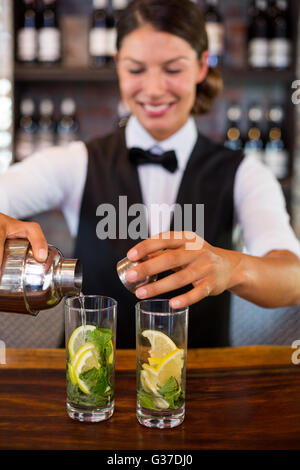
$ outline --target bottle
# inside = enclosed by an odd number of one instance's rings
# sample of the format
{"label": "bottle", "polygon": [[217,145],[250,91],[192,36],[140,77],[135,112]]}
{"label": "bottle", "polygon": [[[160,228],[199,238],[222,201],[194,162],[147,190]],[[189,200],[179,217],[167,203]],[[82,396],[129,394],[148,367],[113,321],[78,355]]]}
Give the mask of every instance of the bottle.
{"label": "bottle", "polygon": [[114,57],[116,53],[116,49],[117,33],[116,26],[121,13],[127,5],[128,1],[126,0],[108,0],[107,8],[106,23],[106,41],[107,45],[106,58],[106,63],[114,64]]}
{"label": "bottle", "polygon": [[106,45],[105,64],[114,64],[114,56],[116,52],[116,37],[117,39],[116,24],[117,19],[116,16],[116,11],[114,10],[112,0],[108,0],[106,11]]}
{"label": "bottle", "polygon": [[71,98],[66,98],[61,101],[60,111],[61,115],[57,125],[57,145],[66,145],[71,142],[77,140],[77,134],[79,126],[76,116],[76,106],[75,101]]}
{"label": "bottle", "polygon": [[21,100],[20,107],[20,117],[17,131],[16,136],[16,160],[21,161],[29,156],[34,153],[35,149],[35,142],[37,126],[34,118],[35,106],[33,100],[29,98]]}
{"label": "bottle", "polygon": [[113,9],[114,9],[116,20],[117,22],[119,18],[119,17],[123,10],[127,7],[128,3],[128,0],[111,0]]}
{"label": "bottle", "polygon": [[102,66],[106,64],[107,58],[107,49],[106,12],[106,8],[107,4],[106,0],[93,0],[93,8],[92,23],[89,35],[89,53],[91,60],[92,66]]}
{"label": "bottle", "polygon": [[43,4],[40,16],[40,21],[38,35],[38,58],[39,62],[45,65],[53,65],[57,63],[61,60],[61,33],[58,24],[56,0],[43,0]]}
{"label": "bottle", "polygon": [[209,49],[209,55],[208,62],[209,66],[214,67],[220,64],[222,60],[222,56],[224,51],[224,26],[223,19],[219,11],[218,6],[218,0],[206,0],[207,7],[205,13],[205,17],[206,29],[208,37]]}
{"label": "bottle", "polygon": [[49,99],[42,99],[39,106],[39,117],[37,125],[36,150],[41,150],[54,145],[55,144],[56,130],[56,126],[55,121],[53,116],[54,110],[54,106],[53,102]]}
{"label": "bottle", "polygon": [[61,252],[53,246],[48,245],[48,254],[46,262],[39,262],[34,259],[29,241],[25,239],[7,239],[5,243],[2,263],[0,271],[0,310],[6,312],[23,313],[35,315],[41,310],[48,309],[58,304],[65,295],[79,295],[82,284],[82,268],[79,260],[75,259],[64,259]]}
{"label": "bottle", "polygon": [[276,0],[274,7],[271,23],[271,35],[270,44],[269,65],[274,68],[279,69],[287,69],[291,64],[291,40],[289,35],[289,31],[288,8],[287,0]]}
{"label": "bottle", "polygon": [[37,34],[36,13],[36,9],[35,0],[23,0],[23,5],[22,24],[21,28],[17,31],[17,60],[22,63],[27,64],[31,64],[35,62],[37,58]]}
{"label": "bottle", "polygon": [[233,150],[241,150],[243,147],[242,135],[241,134],[240,125],[242,113],[241,107],[237,104],[233,104],[228,107],[227,112],[227,121],[228,121],[225,139],[224,146]]}
{"label": "bottle", "polygon": [[268,139],[266,145],[264,160],[266,165],[270,168],[276,178],[281,179],[285,178],[288,174],[289,157],[289,153],[286,147],[283,122],[284,122],[284,111],[282,105],[274,105],[270,107],[268,114]]}
{"label": "bottle", "polygon": [[264,142],[262,120],[263,122],[263,109],[258,105],[251,105],[248,110],[248,128],[247,139],[244,148],[245,154],[257,159],[260,161],[263,161],[264,155]]}
{"label": "bottle", "polygon": [[270,27],[269,22],[269,18],[267,14],[267,0],[255,0],[252,4],[250,22],[248,30],[248,62],[251,67],[256,68],[264,68],[268,67],[269,58],[269,33]]}

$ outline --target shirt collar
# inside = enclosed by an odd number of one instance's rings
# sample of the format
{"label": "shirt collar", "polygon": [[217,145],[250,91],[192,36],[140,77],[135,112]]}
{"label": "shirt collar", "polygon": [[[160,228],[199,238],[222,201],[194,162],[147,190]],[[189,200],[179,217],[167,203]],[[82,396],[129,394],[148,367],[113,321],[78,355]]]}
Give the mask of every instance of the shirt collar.
{"label": "shirt collar", "polygon": [[191,116],[184,125],[174,134],[164,141],[156,141],[143,127],[135,116],[131,115],[125,129],[125,136],[127,148],[137,147],[146,150],[150,150],[158,146],[164,151],[174,150],[177,157],[179,169],[183,170],[186,166],[187,162],[194,147],[195,146],[198,134],[197,127],[194,119]]}

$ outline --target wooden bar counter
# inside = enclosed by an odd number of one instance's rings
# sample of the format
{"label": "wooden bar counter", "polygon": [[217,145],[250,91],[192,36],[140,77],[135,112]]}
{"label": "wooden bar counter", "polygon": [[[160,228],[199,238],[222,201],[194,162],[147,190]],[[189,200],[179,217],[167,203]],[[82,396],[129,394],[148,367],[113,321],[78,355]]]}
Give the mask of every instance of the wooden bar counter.
{"label": "wooden bar counter", "polygon": [[112,418],[102,423],[80,423],[69,418],[66,412],[65,351],[58,349],[6,349],[6,364],[0,364],[0,449],[17,449],[114,450],[151,450],[246,449],[300,449],[300,366],[292,363],[293,349],[287,346],[253,346],[219,349],[200,349],[188,351],[186,413],[185,422],[176,428],[161,430],[143,427],[137,422],[135,412],[136,405],[135,350],[118,350],[116,361],[116,384],[115,411]]}

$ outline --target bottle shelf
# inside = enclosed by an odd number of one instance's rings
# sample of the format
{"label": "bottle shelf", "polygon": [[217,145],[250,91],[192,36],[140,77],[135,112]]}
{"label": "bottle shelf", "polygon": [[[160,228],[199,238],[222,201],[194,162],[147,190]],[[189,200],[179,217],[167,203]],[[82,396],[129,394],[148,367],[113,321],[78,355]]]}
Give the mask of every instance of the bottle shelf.
{"label": "bottle shelf", "polygon": [[[114,65],[104,66],[100,68],[90,67],[69,67],[61,65],[50,66],[26,65],[16,64],[14,73],[15,81],[20,82],[49,82],[53,81],[74,82],[94,82],[117,81],[116,69]],[[225,84],[241,82],[243,83],[254,82],[267,84],[286,83],[291,83],[296,77],[294,70],[282,70],[264,69],[260,70],[245,68],[240,68],[220,67],[220,71],[225,83]]]}
{"label": "bottle shelf", "polygon": [[117,77],[115,67],[114,65],[101,67],[102,68],[86,67],[68,67],[59,65],[51,66],[27,65],[23,65],[15,64],[14,77],[16,82],[50,82],[54,81],[71,82],[79,82],[83,81],[88,82],[93,82],[116,81]]}

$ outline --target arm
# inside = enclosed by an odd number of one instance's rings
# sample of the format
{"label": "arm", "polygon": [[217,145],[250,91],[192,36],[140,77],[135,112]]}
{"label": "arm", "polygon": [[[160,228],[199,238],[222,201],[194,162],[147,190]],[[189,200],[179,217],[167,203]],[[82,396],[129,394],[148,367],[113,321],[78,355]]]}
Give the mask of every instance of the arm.
{"label": "arm", "polygon": [[[130,280],[142,279],[147,275],[151,275],[172,269],[176,272],[156,282],[140,288],[136,292],[137,298],[146,298],[153,297],[172,290],[192,284],[194,286],[186,293],[170,300],[171,307],[178,308],[192,304],[201,300],[209,295],[218,295],[227,290],[250,301],[266,308],[271,308],[297,304],[300,300],[300,261],[296,255],[285,250],[274,251],[261,258],[233,251],[213,247],[195,234],[186,233],[182,232],[181,238],[174,238],[174,232],[169,232],[167,240],[166,234],[150,238],[141,242],[128,252],[129,260],[136,261],[163,249],[153,257],[127,272],[126,277]],[[187,243],[191,244],[191,236],[193,236],[192,241],[198,249],[187,249]],[[136,272],[136,277],[133,276],[132,272]]]}
{"label": "arm", "polygon": [[81,142],[75,142],[66,147],[53,147],[37,153],[20,163],[14,164],[4,173],[0,177],[0,215],[0,266],[2,261],[4,243],[6,238],[28,238],[32,246],[34,255],[37,260],[43,261],[47,254],[47,243],[40,227],[37,223],[29,222],[21,222],[11,217],[24,218],[55,207],[59,207],[63,209],[67,217],[71,233],[75,236],[77,228],[77,220],[80,208],[82,193],[86,176],[87,166],[87,151],[85,145]]}
{"label": "arm", "polygon": [[0,175],[0,212],[15,218],[23,218],[58,207],[63,208],[65,204],[70,201],[68,206],[77,208],[76,203],[81,201],[81,194],[86,175],[87,153],[85,145],[81,142],[75,142],[65,147],[52,147],[36,153],[22,162],[14,164],[4,173]]}
{"label": "arm", "polygon": [[[261,258],[242,254],[235,273],[235,280],[233,279],[233,287],[229,289],[235,294],[264,308],[275,308],[285,306],[300,304],[300,260],[296,255],[286,250],[274,250]],[[240,283],[236,280],[240,277],[244,280]]]}

